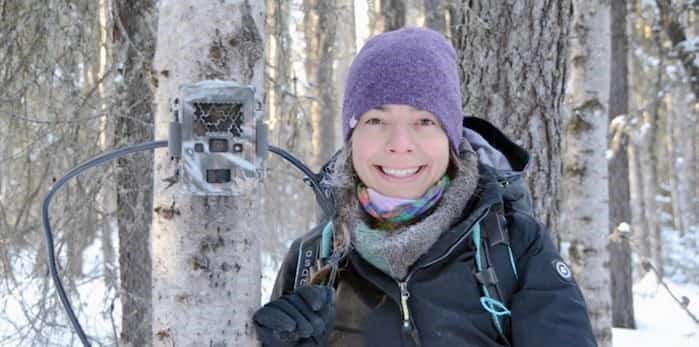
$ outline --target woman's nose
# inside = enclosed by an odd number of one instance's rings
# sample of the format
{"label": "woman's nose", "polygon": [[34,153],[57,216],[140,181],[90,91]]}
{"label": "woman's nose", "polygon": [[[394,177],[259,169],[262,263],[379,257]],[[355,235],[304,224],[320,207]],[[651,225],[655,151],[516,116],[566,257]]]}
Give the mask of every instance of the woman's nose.
{"label": "woman's nose", "polygon": [[414,151],[415,147],[415,142],[414,135],[410,128],[405,126],[397,125],[399,126],[392,126],[388,134],[387,145],[387,151],[394,153],[408,153]]}

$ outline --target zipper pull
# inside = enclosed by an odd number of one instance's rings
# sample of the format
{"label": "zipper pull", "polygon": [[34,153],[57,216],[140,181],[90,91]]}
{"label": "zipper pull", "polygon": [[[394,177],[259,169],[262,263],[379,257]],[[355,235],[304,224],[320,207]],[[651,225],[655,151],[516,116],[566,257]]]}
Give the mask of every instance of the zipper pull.
{"label": "zipper pull", "polygon": [[408,300],[410,296],[407,286],[407,282],[399,282],[401,306],[401,311],[403,320],[402,327],[404,331],[409,333],[412,330],[410,318],[410,313],[408,305]]}
{"label": "zipper pull", "polygon": [[415,346],[421,347],[421,341],[417,327],[413,323],[411,317],[408,302],[409,297],[410,299],[410,294],[408,290],[407,283],[409,277],[403,282],[398,282],[399,287],[400,291],[400,302],[401,300],[400,308],[403,320],[402,324],[402,328],[403,332],[409,335],[414,343]]}

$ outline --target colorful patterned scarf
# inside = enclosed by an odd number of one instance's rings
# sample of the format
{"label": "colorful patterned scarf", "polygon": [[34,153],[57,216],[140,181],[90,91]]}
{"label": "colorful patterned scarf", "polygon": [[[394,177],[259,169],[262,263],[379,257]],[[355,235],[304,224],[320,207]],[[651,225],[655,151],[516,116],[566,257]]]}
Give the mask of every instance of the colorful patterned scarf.
{"label": "colorful patterned scarf", "polygon": [[363,183],[358,183],[357,190],[358,200],[365,211],[377,221],[376,226],[378,229],[389,230],[406,225],[413,221],[418,217],[428,211],[438,203],[449,185],[450,181],[449,176],[445,175],[420,198],[414,201],[403,204],[389,211],[385,211],[381,209],[370,200],[368,189]]}

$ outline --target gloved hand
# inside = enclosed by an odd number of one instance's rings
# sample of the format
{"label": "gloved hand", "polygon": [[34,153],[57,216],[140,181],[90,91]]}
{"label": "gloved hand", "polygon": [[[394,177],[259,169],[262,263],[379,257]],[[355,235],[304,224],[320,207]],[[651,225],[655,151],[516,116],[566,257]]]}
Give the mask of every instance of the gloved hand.
{"label": "gloved hand", "polygon": [[270,302],[257,310],[253,317],[253,321],[256,327],[258,338],[265,347],[326,346],[329,334],[332,330],[335,319],[335,294],[333,288],[319,285],[300,287],[293,293]]}

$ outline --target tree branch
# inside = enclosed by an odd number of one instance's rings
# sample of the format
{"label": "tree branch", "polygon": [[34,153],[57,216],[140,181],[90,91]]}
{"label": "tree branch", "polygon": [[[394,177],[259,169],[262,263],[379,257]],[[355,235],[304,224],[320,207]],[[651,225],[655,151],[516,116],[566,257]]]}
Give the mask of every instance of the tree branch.
{"label": "tree branch", "polygon": [[647,271],[651,270],[655,274],[657,278],[659,283],[663,286],[676,303],[677,302],[680,306],[690,317],[698,326],[699,324],[699,320],[688,308],[689,304],[689,300],[687,297],[683,296],[679,298],[674,294],[666,283],[661,276],[658,271],[648,259],[644,258],[641,262],[642,267]]}

